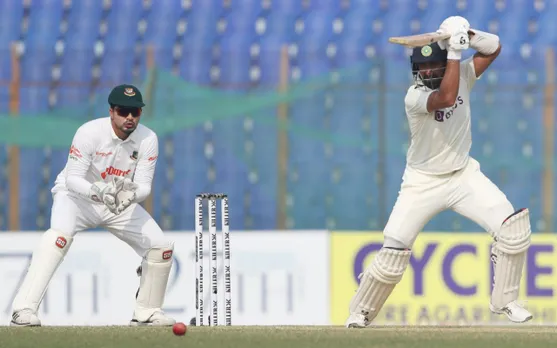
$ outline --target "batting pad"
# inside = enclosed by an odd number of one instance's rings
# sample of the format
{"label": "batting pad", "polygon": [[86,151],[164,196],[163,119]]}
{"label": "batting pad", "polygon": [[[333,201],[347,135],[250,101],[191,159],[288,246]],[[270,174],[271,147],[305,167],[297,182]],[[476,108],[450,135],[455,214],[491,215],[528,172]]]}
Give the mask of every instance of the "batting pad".
{"label": "batting pad", "polygon": [[30,309],[36,313],[47,289],[49,283],[55,272],[67,253],[73,241],[73,237],[64,235],[54,230],[50,229],[43,234],[40,244],[34,252],[26,275],[13,302],[13,310],[18,311],[24,309]]}
{"label": "batting pad", "polygon": [[357,313],[365,315],[368,321],[373,320],[381,309],[394,288],[401,280],[410,260],[411,251],[382,248],[378,253],[370,266],[359,277],[361,281],[358,289],[351,301],[349,309],[351,313]]}
{"label": "batting pad", "polygon": [[529,218],[529,212],[527,208],[514,213],[504,221],[500,230],[496,236],[496,240],[492,247],[492,259],[494,263],[494,286],[491,301],[492,305],[499,309],[503,308],[509,303],[516,300],[518,296],[521,279],[527,251],[530,245],[531,228]]}
{"label": "batting pad", "polygon": [[164,300],[169,275],[172,264],[172,258],[174,243],[171,243],[167,248],[153,248],[148,251],[142,262],[142,268],[139,291],[136,301],[136,305],[134,315],[134,319],[141,321],[146,321],[157,311],[161,310]]}

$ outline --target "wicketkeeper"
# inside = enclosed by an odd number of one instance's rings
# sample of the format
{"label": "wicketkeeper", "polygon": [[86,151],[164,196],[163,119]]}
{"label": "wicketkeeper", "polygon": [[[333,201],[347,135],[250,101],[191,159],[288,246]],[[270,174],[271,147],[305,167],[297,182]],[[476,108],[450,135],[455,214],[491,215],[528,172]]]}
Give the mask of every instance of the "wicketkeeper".
{"label": "wicketkeeper", "polygon": [[161,229],[150,215],[138,204],[147,198],[150,193],[158,155],[158,138],[153,131],[139,123],[144,104],[139,90],[133,85],[119,85],[112,90],[108,98],[110,116],[87,122],[78,129],[73,139],[66,166],[58,176],[52,190],[53,200],[50,228],[43,235],[37,249],[34,251],[30,267],[13,303],[12,326],[41,326],[37,311],[52,277],[67,253],[77,232],[98,227],[104,228],[132,247],[142,259],[140,270],[140,286],[136,296],[136,305],[130,325],[152,325],[167,326],[175,324],[175,320],[166,316],[162,310],[172,259],[174,243],[165,239]]}

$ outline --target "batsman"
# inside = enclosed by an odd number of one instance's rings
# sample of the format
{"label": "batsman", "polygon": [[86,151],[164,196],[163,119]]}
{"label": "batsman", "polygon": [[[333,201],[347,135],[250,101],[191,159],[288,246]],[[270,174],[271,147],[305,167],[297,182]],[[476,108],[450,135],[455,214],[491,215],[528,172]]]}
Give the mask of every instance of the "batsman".
{"label": "batsman", "polygon": [[59,174],[52,189],[53,200],[50,227],[43,235],[33,255],[26,275],[13,302],[12,326],[41,326],[38,316],[38,309],[52,277],[68,252],[78,232],[98,227],[106,228],[110,232],[133,248],[142,259],[138,272],[141,278],[139,288],[136,294],[136,304],[130,325],[172,326],[176,321],[166,316],[162,310],[172,259],[174,243],[166,239],[161,229],[150,215],[138,204],[147,198],[150,193],[158,155],[158,138],[152,130],[139,123],[144,103],[140,92],[134,85],[120,85],[113,88],[108,98],[110,116],[96,119],[85,123],[75,133],[65,168]]}
{"label": "batsman", "polygon": [[[368,268],[359,276],[360,284],[349,305],[349,316],[345,325],[350,328],[363,328],[369,326],[401,279],[409,263],[413,245],[419,233],[431,218],[445,210],[450,209],[475,222],[487,231],[493,239],[491,259],[494,264],[494,281],[489,308],[493,313],[506,315],[511,322],[525,322],[532,319],[532,314],[517,301],[527,251],[530,245],[531,231],[528,208],[515,210],[503,192],[483,174],[477,161],[470,157],[471,139],[471,118],[470,93],[475,83],[500,53],[501,47],[498,36],[471,28],[467,20],[459,16],[452,16],[443,21],[439,28],[438,33],[450,34],[450,38],[421,47],[414,48],[410,59],[415,83],[409,87],[405,99],[405,109],[411,135],[411,143],[408,150],[406,164],[398,197],[384,230],[384,240],[383,245]],[[473,56],[461,62],[462,52],[470,47],[477,51]]]}

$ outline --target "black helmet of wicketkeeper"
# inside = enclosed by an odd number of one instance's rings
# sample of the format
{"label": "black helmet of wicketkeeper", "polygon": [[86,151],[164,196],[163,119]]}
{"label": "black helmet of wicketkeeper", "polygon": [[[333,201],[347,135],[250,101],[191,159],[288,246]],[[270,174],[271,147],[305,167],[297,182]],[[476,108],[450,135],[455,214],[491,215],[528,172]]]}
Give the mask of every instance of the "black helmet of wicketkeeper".
{"label": "black helmet of wicketkeeper", "polygon": [[425,46],[414,48],[410,59],[412,68],[412,72],[415,81],[418,85],[422,85],[434,90],[439,88],[445,72],[447,57],[447,51],[441,49],[437,43],[433,43]]}

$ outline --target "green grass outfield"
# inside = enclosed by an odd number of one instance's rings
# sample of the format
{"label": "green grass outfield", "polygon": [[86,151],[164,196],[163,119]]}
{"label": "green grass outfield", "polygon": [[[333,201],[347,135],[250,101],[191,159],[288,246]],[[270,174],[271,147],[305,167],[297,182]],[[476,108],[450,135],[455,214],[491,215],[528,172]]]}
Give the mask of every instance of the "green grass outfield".
{"label": "green grass outfield", "polygon": [[0,348],[7,348],[79,348],[83,347],[108,348],[144,348],[162,347],[166,348],[189,347],[201,348],[206,347],[225,348],[229,347],[254,348],[354,348],[358,347],[413,348],[430,348],[434,347],[451,348],[509,348],[513,347],[530,348],[548,348],[557,346],[557,327],[520,326],[506,327],[372,327],[365,329],[346,329],[342,327],[269,326],[200,327],[189,327],[185,336],[175,336],[170,328],[126,327],[52,327],[26,328],[0,327]]}

